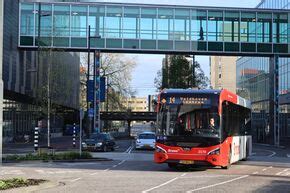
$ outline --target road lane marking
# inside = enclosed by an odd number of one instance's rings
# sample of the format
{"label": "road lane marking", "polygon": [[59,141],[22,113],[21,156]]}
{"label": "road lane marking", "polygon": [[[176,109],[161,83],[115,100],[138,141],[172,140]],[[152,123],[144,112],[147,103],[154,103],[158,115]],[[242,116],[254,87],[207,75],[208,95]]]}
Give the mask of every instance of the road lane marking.
{"label": "road lane marking", "polygon": [[128,153],[131,154],[132,150],[133,150],[133,146],[131,146],[131,148]]}
{"label": "road lane marking", "polygon": [[142,193],[146,193],[158,188],[159,188],[172,182],[178,179],[180,178],[178,177],[184,176],[187,174],[185,173],[168,181],[159,185],[146,190],[142,191]]}
{"label": "road lane marking", "polygon": [[254,172],[251,174],[255,174],[253,175],[258,174],[258,172]]}
{"label": "road lane marking", "polygon": [[119,165],[123,164],[126,160],[121,161],[120,163],[116,164]]}
{"label": "road lane marking", "polygon": [[273,154],[266,156],[268,157],[272,157],[276,155],[276,152],[269,150],[264,150],[269,152]]}
{"label": "road lane marking", "polygon": [[198,175],[196,176],[186,176],[188,177],[181,176],[180,179],[184,179],[197,178],[211,178],[226,177],[238,177],[241,175]]}
{"label": "road lane marking", "polygon": [[268,168],[264,168],[263,170],[262,168],[262,171],[266,171],[267,169]]}
{"label": "road lane marking", "polygon": [[276,152],[275,152],[271,150],[261,149],[256,149],[258,150],[265,151],[271,153],[271,154],[266,157],[272,157],[276,155]]}
{"label": "road lane marking", "polygon": [[[288,173],[287,171],[290,170],[289,168],[288,169],[284,169],[283,171],[276,173],[276,175],[288,176],[290,173]],[[287,173],[286,172],[287,172]]]}
{"label": "road lane marking", "polygon": [[132,147],[133,146],[129,146],[129,148],[123,153],[128,153],[129,151]]}
{"label": "road lane marking", "polygon": [[77,178],[75,179],[69,181],[71,182],[75,182],[81,179],[82,178]]}
{"label": "road lane marking", "polygon": [[214,184],[207,186],[206,186],[199,188],[187,191],[186,193],[189,193],[205,189],[210,188],[221,185],[235,181],[245,178],[249,177],[249,175],[242,175],[244,176],[240,176],[240,177],[229,180],[222,182]]}

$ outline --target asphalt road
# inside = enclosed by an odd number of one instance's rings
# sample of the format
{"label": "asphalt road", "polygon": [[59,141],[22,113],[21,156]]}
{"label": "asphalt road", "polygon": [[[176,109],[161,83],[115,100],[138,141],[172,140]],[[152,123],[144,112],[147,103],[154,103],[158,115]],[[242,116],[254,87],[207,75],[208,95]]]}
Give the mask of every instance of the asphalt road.
{"label": "asphalt road", "polygon": [[23,192],[27,191],[32,192],[79,192],[83,193],[88,192],[122,192],[126,193],[135,192],[145,193],[150,192],[183,192],[187,193],[194,192],[269,192],[290,192],[290,158],[286,157],[288,150],[279,149],[265,146],[255,146],[254,151],[254,155],[247,161],[239,162],[233,165],[229,170],[225,170],[218,168],[209,168],[197,167],[186,170],[174,170],[170,169],[164,164],[156,164],[152,161],[153,157],[153,151],[137,151],[131,148],[132,141],[125,140],[120,143],[120,148],[115,152],[95,152],[93,156],[102,157],[113,158],[113,161],[108,161],[85,163],[39,163],[7,164],[1,167],[0,174],[0,178],[18,177],[46,179],[50,181],[40,186],[16,189],[3,192]]}

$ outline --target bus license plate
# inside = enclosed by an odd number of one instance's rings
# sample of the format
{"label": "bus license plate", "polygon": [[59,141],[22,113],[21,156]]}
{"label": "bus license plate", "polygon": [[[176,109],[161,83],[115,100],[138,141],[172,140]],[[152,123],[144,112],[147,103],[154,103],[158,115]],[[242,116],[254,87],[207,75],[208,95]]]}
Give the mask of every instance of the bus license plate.
{"label": "bus license plate", "polygon": [[179,163],[181,164],[185,164],[189,165],[190,164],[194,164],[194,161],[190,160],[180,160]]}

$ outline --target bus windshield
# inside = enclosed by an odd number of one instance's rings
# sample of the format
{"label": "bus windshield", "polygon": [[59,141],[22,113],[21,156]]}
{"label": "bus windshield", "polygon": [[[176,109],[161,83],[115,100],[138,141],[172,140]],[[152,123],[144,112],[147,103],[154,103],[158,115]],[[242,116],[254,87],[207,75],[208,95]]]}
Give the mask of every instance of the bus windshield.
{"label": "bus windshield", "polygon": [[157,131],[159,135],[176,136],[188,136],[211,137],[220,137],[220,119],[218,113],[218,108],[213,106],[209,106],[203,107],[195,105],[185,104],[179,104],[173,105],[163,104],[158,115],[158,129]]}

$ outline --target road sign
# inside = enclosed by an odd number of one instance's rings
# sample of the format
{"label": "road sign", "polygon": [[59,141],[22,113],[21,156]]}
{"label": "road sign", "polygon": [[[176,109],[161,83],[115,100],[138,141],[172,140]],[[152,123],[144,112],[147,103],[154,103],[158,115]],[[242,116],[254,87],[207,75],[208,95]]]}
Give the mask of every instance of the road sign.
{"label": "road sign", "polygon": [[[105,102],[105,93],[106,83],[106,79],[105,77],[101,77],[100,80],[100,89],[98,89],[96,87],[95,91],[98,92],[98,90],[100,90],[100,102]],[[88,98],[89,102],[92,102],[93,104],[94,98],[94,82],[93,80],[89,80],[88,85]],[[97,95],[99,94],[97,93],[96,93]],[[97,84],[96,86],[98,86]]]}
{"label": "road sign", "polygon": [[91,107],[88,111],[88,115],[89,117],[93,117],[94,115],[94,109],[92,108]]}

